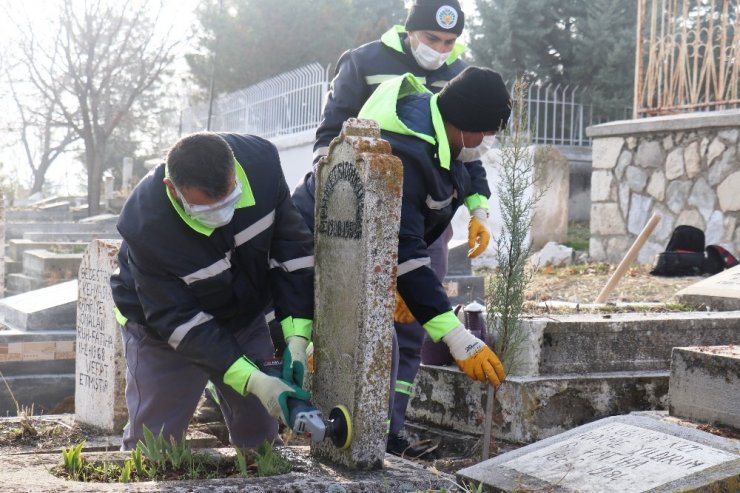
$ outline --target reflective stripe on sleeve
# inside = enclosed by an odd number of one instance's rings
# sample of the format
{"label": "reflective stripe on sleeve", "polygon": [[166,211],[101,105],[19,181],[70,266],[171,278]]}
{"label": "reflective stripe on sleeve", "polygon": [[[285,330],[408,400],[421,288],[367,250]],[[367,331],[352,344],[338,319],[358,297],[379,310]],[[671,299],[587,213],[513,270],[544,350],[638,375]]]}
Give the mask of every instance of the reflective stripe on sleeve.
{"label": "reflective stripe on sleeve", "polygon": [[176,351],[182,341],[193,328],[199,325],[207,322],[214,318],[213,316],[204,312],[200,312],[191,319],[185,323],[177,327],[168,340],[168,344]]}
{"label": "reflective stripe on sleeve", "polygon": [[442,88],[450,81],[444,80],[437,80],[439,81],[435,81],[430,84],[433,87],[437,87]]}
{"label": "reflective stripe on sleeve", "polygon": [[282,327],[283,335],[285,339],[292,336],[300,336],[305,338],[310,341],[312,333],[312,320],[299,318],[287,317],[280,322]]}
{"label": "reflective stripe on sleeve", "polygon": [[231,266],[230,257],[231,259],[231,252],[227,252],[224,258],[223,258],[211,265],[201,269],[181,278],[185,283],[189,285],[195,282],[217,276],[219,274],[229,269]]}
{"label": "reflective stripe on sleeve", "polygon": [[451,196],[445,200],[439,201],[434,200],[429,194],[426,199],[426,204],[429,209],[438,210],[442,209],[450,205],[453,200],[457,197],[457,191],[455,190]]}
{"label": "reflective stripe on sleeve", "polygon": [[275,211],[273,210],[267,215],[235,235],[235,246],[240,246],[268,229],[274,223],[275,215]]}
{"label": "reflective stripe on sleeve", "polygon": [[395,392],[402,393],[407,395],[411,395],[413,390],[413,383],[405,381],[400,380],[396,380]]}
{"label": "reflective stripe on sleeve", "polygon": [[490,210],[488,199],[484,195],[478,194],[473,194],[467,197],[463,200],[470,213],[477,208],[483,208],[487,210]]}
{"label": "reflective stripe on sleeve", "polygon": [[431,261],[430,257],[425,257],[421,258],[411,259],[398,265],[397,272],[397,276],[401,276],[421,267],[430,265]]}
{"label": "reflective stripe on sleeve", "polygon": [[128,318],[123,315],[117,307],[114,307],[114,311],[115,317],[117,321],[122,327],[126,325]]}
{"label": "reflective stripe on sleeve", "polygon": [[258,369],[254,363],[244,356],[243,356],[234,362],[225,373],[223,379],[224,383],[231,387],[242,396],[246,395],[246,387],[250,377],[253,372]]}
{"label": "reflective stripe on sleeve", "polygon": [[[375,85],[380,84],[386,81],[399,76],[399,74],[375,74],[377,75],[366,76],[365,79],[367,85]],[[426,77],[414,76],[422,84],[426,84]]]}
{"label": "reflective stripe on sleeve", "polygon": [[439,342],[439,340],[461,324],[460,320],[457,317],[452,310],[451,310],[435,317],[422,325],[434,342]]}
{"label": "reflective stripe on sleeve", "polygon": [[307,256],[303,257],[294,259],[283,262],[281,262],[275,259],[270,259],[269,264],[270,268],[279,268],[287,272],[292,272],[300,269],[314,267],[314,256]]}

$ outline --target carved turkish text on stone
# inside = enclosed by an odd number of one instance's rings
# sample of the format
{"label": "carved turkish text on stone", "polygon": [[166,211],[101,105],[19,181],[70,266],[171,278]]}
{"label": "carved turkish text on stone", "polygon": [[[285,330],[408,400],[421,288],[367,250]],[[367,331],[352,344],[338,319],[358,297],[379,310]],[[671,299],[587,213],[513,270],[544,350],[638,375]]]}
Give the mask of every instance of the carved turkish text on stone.
{"label": "carved turkish text on stone", "polygon": [[122,344],[118,324],[114,315],[114,306],[109,280],[112,273],[117,266],[116,257],[121,242],[95,240],[89,246],[84,255],[78,275],[78,289],[76,339],[76,373],[75,410],[76,420],[105,429],[118,432],[127,419],[124,398],[124,373]]}
{"label": "carved turkish text on stone", "polygon": [[[331,237],[359,240],[362,236],[363,209],[360,205],[364,199],[364,186],[355,166],[348,162],[341,162],[332,169],[328,175],[318,213],[319,217],[318,231]],[[343,185],[348,185],[353,199],[351,204],[335,204],[336,206],[343,205],[349,209],[342,210],[338,207],[330,207],[332,200],[341,189]],[[341,213],[345,218],[338,217]]]}
{"label": "carved turkish text on stone", "polygon": [[103,270],[82,267],[79,274],[79,291],[81,295],[78,300],[77,307],[77,349],[79,370],[77,385],[87,388],[91,392],[107,392],[112,378],[110,360],[112,358],[114,341],[112,335],[105,330],[106,307],[113,305],[109,293],[108,279],[109,274]]}
{"label": "carved turkish text on stone", "polygon": [[564,441],[525,455],[502,465],[550,482],[558,482],[559,486],[579,489],[586,485],[593,491],[613,492],[632,491],[644,491],[727,461],[734,460],[732,456],[720,450],[658,431],[651,430],[625,424],[612,424],[574,436]]}

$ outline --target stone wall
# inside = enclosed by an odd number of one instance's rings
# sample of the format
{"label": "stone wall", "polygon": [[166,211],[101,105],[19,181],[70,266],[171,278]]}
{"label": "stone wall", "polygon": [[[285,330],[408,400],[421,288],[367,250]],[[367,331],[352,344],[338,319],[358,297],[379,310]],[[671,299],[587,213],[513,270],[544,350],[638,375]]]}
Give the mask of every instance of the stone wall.
{"label": "stone wall", "polygon": [[616,262],[621,260],[654,211],[664,217],[638,256],[638,263],[651,263],[657,253],[663,251],[674,228],[682,224],[696,226],[705,232],[707,244],[721,244],[737,255],[740,251],[740,109],[649,118],[638,120],[614,122],[589,128],[588,133],[593,139],[593,169],[591,183],[590,255],[594,260]]}

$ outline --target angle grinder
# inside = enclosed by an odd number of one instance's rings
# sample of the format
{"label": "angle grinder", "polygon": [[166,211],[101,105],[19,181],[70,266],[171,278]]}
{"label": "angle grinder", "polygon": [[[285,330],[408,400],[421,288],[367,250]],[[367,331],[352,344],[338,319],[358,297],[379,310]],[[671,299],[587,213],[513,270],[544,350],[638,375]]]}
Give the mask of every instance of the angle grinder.
{"label": "angle grinder", "polygon": [[[308,436],[314,444],[329,438],[336,447],[347,450],[352,440],[352,423],[350,413],[344,405],[338,405],[330,410],[328,420],[324,420],[322,412],[309,401],[288,397],[287,402],[289,413],[289,425],[295,433]],[[282,358],[272,358],[258,363],[260,370],[269,375],[280,378],[282,377]]]}

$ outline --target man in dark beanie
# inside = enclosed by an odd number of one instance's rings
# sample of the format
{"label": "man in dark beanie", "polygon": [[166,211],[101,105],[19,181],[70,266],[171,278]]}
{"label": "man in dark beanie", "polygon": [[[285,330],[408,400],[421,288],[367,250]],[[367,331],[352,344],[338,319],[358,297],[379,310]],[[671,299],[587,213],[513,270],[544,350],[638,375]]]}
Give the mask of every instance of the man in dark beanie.
{"label": "man in dark beanie", "polygon": [[[340,57],[324,108],[322,121],[316,133],[313,166],[293,193],[293,200],[309,227],[313,230],[314,196],[315,189],[314,172],[319,159],[326,154],[331,140],[339,134],[343,124],[348,118],[357,116],[360,109],[382,81],[410,72],[432,93],[438,92],[468,65],[459,58],[465,49],[457,40],[463,30],[465,17],[457,0],[414,0],[409,9],[405,26],[393,26],[380,39],[348,51]],[[408,401],[413,389],[413,383],[421,360],[420,351],[426,332],[413,318],[403,304],[399,303],[394,317],[400,355],[398,384],[392,389],[395,399],[391,418],[388,452],[413,457],[423,456],[429,447],[419,446],[410,447],[408,441],[402,433]],[[465,203],[472,215],[487,216],[489,189],[484,169],[479,160],[465,164],[470,174],[471,186]],[[441,281],[447,274],[448,243],[452,236],[452,229],[448,227],[428,250],[432,268]],[[469,238],[479,247],[471,250],[470,257],[477,256],[485,249],[487,229],[483,222],[478,222],[482,228],[470,229]]]}
{"label": "man in dark beanie", "polygon": [[[511,113],[509,94],[500,75],[489,69],[468,67],[435,96],[409,74],[382,83],[364,105],[358,116],[377,121],[381,129],[381,136],[389,142],[394,155],[402,160],[404,173],[397,276],[397,291],[412,315],[423,327],[432,340],[445,342],[459,367],[473,380],[489,382],[497,387],[506,376],[498,358],[486,344],[466,330],[453,312],[442,283],[431,268],[428,248],[447,228],[456,211],[470,194],[471,176],[464,162],[486,151],[496,133],[505,127]],[[485,221],[486,217],[474,215],[470,222]]]}
{"label": "man in dark beanie", "polygon": [[509,94],[503,80],[499,74],[489,69],[470,66],[456,77],[439,93],[438,104],[440,112],[445,122],[464,132],[478,132],[489,133],[504,129],[511,112]]}

